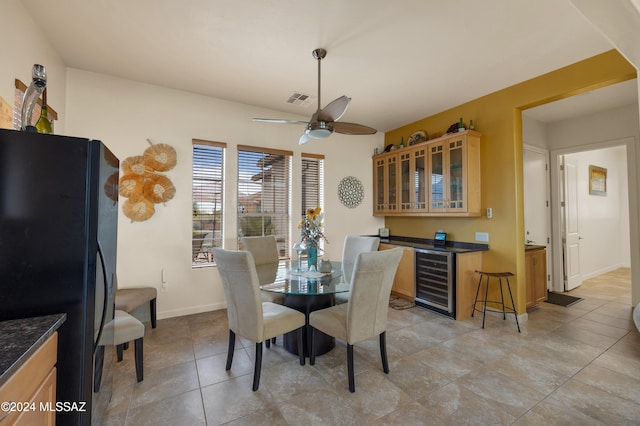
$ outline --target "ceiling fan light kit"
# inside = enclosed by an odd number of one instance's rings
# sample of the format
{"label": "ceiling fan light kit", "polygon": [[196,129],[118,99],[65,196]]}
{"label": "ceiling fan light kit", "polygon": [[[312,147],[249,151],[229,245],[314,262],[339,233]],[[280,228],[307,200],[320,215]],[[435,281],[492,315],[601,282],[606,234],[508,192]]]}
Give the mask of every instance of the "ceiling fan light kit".
{"label": "ceiling fan light kit", "polygon": [[320,139],[329,137],[334,132],[350,135],[365,135],[374,134],[378,131],[370,127],[354,123],[338,122],[348,108],[351,98],[345,95],[334,100],[321,109],[321,62],[326,56],[327,50],[319,48],[312,51],[312,55],[318,62],[318,106],[316,111],[312,116],[309,122],[295,120],[254,118],[253,121],[286,124],[305,124],[306,128],[299,140],[299,144],[303,144],[312,139]]}

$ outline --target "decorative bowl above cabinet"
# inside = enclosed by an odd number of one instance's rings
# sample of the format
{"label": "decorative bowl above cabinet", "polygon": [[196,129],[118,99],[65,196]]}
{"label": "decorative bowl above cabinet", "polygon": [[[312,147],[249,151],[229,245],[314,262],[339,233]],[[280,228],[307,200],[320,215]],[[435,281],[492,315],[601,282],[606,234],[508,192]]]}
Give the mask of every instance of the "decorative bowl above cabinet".
{"label": "decorative bowl above cabinet", "polygon": [[470,130],[451,134],[414,145],[373,156],[374,192],[373,214],[377,216],[433,216],[466,217],[481,216],[480,149],[481,133]]}

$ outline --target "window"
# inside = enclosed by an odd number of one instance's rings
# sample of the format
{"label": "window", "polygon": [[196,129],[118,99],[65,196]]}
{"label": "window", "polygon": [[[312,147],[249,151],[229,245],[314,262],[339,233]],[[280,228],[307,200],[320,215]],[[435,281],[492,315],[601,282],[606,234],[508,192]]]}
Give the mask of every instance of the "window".
{"label": "window", "polygon": [[192,266],[213,265],[211,247],[223,247],[223,181],[224,171],[223,164],[225,144],[220,142],[215,142],[193,139],[192,193]]}
{"label": "window", "polygon": [[238,239],[247,236],[254,236],[275,235],[278,245],[280,258],[289,258],[289,252],[291,181],[291,164],[292,152],[279,150],[244,146],[238,146]]}
{"label": "window", "polygon": [[323,167],[324,155],[309,154],[303,153],[302,156],[301,209],[303,217],[308,209],[313,209],[318,206],[323,207],[323,181]]}
{"label": "window", "polygon": [[[18,79],[15,79],[15,93],[13,115],[13,129],[18,130],[22,129],[22,105],[24,94],[28,87],[23,82]],[[57,120],[57,113],[50,105],[47,101],[47,114],[52,126],[52,131],[54,127],[54,120]],[[42,102],[39,98],[35,106],[34,106],[32,114],[32,120],[34,124],[40,115],[41,111],[40,111]]]}

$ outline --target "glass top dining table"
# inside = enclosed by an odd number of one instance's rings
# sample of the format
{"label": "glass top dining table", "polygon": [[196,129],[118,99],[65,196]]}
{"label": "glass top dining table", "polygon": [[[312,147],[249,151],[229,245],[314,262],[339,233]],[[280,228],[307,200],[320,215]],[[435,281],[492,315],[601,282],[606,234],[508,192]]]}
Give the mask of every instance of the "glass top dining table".
{"label": "glass top dining table", "polygon": [[[303,271],[297,271],[297,262],[284,261],[279,263],[277,272],[264,270],[258,271],[258,275],[268,276],[272,274],[275,278],[273,282],[260,286],[263,291],[284,294],[284,305],[304,313],[306,318],[306,325],[303,329],[303,345],[304,355],[308,357],[311,347],[311,336],[312,330],[309,324],[309,314],[313,311],[330,307],[335,304],[334,294],[349,291],[349,284],[344,282],[341,262],[331,262],[333,270],[329,273],[310,272],[305,267]],[[314,339],[315,355],[321,355],[331,350],[335,345],[335,339],[317,330]],[[298,351],[296,331],[284,334],[284,346],[287,351],[297,355]]]}
{"label": "glass top dining table", "polygon": [[349,291],[349,284],[343,281],[341,262],[331,262],[332,270],[330,273],[323,273],[312,271],[308,271],[305,264],[302,271],[297,271],[297,262],[285,261],[279,263],[277,273],[274,282],[262,285],[261,289],[266,291],[288,295],[306,295],[310,296],[317,295],[325,295],[345,292]]}

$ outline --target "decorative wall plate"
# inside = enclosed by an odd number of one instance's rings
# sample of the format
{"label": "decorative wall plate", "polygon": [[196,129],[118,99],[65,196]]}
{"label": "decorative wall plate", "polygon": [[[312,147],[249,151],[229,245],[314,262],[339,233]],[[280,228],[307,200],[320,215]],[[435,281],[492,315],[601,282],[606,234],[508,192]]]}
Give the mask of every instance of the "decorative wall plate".
{"label": "decorative wall plate", "polygon": [[411,135],[408,141],[408,145],[410,146],[427,140],[427,135],[425,131],[417,131]]}
{"label": "decorative wall plate", "polygon": [[361,181],[357,178],[349,175],[341,180],[338,187],[338,196],[342,204],[349,208],[355,208],[363,201],[364,195],[364,187]]}

